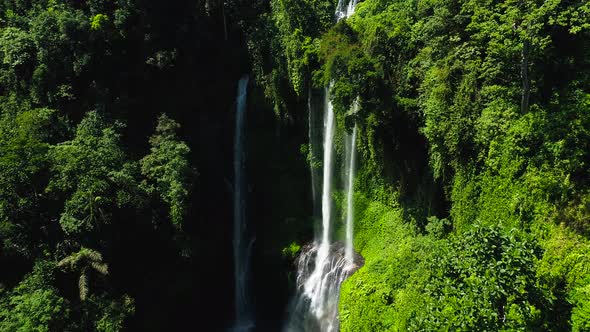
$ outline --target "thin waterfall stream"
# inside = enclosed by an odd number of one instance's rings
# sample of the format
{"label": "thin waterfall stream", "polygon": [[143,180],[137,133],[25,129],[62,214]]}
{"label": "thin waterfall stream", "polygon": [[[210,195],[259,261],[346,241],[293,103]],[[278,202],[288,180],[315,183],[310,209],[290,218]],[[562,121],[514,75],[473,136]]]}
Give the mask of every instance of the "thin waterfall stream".
{"label": "thin waterfall stream", "polygon": [[[325,89],[324,99],[323,176],[321,211],[322,223],[321,234],[317,240],[311,244],[304,246],[297,260],[297,292],[291,304],[289,317],[284,331],[291,332],[307,331],[330,332],[339,330],[338,309],[340,286],[342,282],[362,265],[362,258],[353,251],[353,195],[356,125],[349,141],[350,147],[348,167],[347,197],[346,240],[345,244],[331,239],[332,225],[332,193],[334,153],[335,118],[329,88]],[[352,0],[346,5],[344,1],[340,0],[335,15],[337,21],[349,17],[353,13],[357,0]],[[310,138],[310,147],[316,146],[311,133],[313,115],[309,100]],[[317,179],[313,178],[313,184]]]}
{"label": "thin waterfall stream", "polygon": [[233,331],[240,332],[245,332],[251,330],[254,326],[251,298],[249,293],[250,259],[252,246],[253,242],[248,235],[246,215],[245,188],[246,183],[245,176],[245,119],[247,107],[247,90],[249,79],[248,75],[239,79],[236,103],[234,153],[234,218],[233,239],[234,261],[235,299],[235,320]]}
{"label": "thin waterfall stream", "polygon": [[348,264],[354,264],[353,234],[354,230],[354,196],[354,171],[356,155],[356,141],[357,127],[355,123],[352,134],[349,138],[347,146],[348,158],[347,166],[348,168],[346,173],[348,178],[346,189],[347,193],[346,232],[345,255]]}

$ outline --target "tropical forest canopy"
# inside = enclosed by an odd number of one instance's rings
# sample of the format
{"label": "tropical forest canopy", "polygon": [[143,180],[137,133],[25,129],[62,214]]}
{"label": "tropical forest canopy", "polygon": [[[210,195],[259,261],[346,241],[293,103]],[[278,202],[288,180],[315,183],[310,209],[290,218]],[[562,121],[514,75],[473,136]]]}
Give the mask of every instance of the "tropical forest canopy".
{"label": "tropical forest canopy", "polygon": [[[350,18],[335,23],[336,0],[192,0],[162,1],[134,0],[0,0],[0,331],[106,331],[227,330],[233,319],[231,174],[235,95],[238,78],[247,73],[251,78],[247,130],[248,216],[254,232],[253,280],[259,331],[280,331],[294,286],[294,262],[302,246],[314,239],[309,169],[322,167],[310,152],[307,134],[309,102],[329,88],[339,132],[349,132],[357,125],[358,170],[355,182],[354,245],[366,264],[342,284],[339,306],[341,331],[532,331],[590,331],[590,3],[582,0],[361,0]],[[343,187],[334,193],[336,215],[344,216]],[[335,141],[336,154],[343,159],[344,141]]]}

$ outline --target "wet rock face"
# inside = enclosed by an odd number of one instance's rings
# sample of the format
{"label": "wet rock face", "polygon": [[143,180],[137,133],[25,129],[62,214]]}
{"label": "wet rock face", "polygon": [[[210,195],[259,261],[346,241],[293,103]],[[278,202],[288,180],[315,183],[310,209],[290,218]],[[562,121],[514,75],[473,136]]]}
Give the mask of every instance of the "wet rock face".
{"label": "wet rock face", "polygon": [[[290,307],[290,316],[284,331],[291,332],[299,331],[322,332],[339,331],[338,305],[341,283],[365,264],[361,254],[354,252],[352,263],[345,258],[345,245],[341,242],[336,242],[330,245],[328,257],[321,268],[320,276],[312,275],[316,269],[316,258],[319,248],[319,244],[313,243],[304,246],[297,260],[297,293]],[[311,283],[311,279],[318,276],[321,280]]]}

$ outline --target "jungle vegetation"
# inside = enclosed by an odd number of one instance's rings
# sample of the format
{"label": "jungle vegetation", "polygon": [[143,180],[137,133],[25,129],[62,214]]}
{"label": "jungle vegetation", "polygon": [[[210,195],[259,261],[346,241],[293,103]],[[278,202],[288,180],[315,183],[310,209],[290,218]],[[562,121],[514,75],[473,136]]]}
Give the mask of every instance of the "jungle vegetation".
{"label": "jungle vegetation", "polygon": [[[243,73],[251,73],[254,83],[250,104],[258,109],[250,130],[249,160],[252,164],[252,216],[256,216],[257,254],[267,260],[253,269],[271,271],[270,279],[261,279],[260,315],[275,316],[279,326],[292,280],[292,259],[310,237],[312,227],[308,168],[321,166],[306,155],[307,95],[330,89],[340,132],[358,125],[359,168],[355,185],[355,248],[365,259],[365,265],[343,284],[340,301],[341,331],[590,331],[590,2],[579,0],[361,0],[352,17],[334,24],[335,0],[189,0],[167,1],[129,0],[0,0],[0,331],[147,331],[180,330],[198,319],[205,330],[224,330],[231,320],[231,206],[227,177],[231,173],[232,113],[236,82]],[[359,100],[358,111],[350,112],[353,101]]]}

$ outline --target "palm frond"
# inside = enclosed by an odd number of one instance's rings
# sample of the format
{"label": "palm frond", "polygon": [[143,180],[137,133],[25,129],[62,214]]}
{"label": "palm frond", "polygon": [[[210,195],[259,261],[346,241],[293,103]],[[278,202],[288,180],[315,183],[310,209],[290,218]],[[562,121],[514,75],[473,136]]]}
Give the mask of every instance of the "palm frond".
{"label": "palm frond", "polygon": [[86,273],[86,271],[83,271],[80,276],[78,284],[79,288],[79,292],[80,298],[81,301],[85,301],[87,297],[88,293],[88,277]]}
{"label": "palm frond", "polygon": [[91,249],[85,248],[84,247],[81,251],[81,254],[83,249],[83,257],[91,262],[102,262],[103,258],[102,259],[102,254],[97,251]]}
{"label": "palm frond", "polygon": [[69,267],[70,268],[74,266],[78,260],[78,256],[75,254],[73,254],[69,256],[64,258],[57,263],[57,266],[61,268]]}
{"label": "palm frond", "polygon": [[108,265],[105,263],[91,262],[91,266],[94,267],[92,268],[101,274],[103,275],[107,275],[108,273]]}

